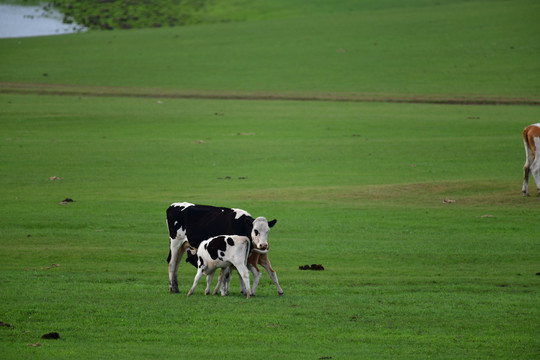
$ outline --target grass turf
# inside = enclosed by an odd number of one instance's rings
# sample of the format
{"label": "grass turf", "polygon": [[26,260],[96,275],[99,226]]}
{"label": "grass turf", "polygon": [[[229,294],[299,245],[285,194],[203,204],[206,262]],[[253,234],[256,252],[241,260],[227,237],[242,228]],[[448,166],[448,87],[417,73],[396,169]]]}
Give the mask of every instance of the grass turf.
{"label": "grass turf", "polygon": [[103,86],[146,87],[192,91],[254,92],[319,94],[367,94],[386,97],[403,95],[511,97],[539,98],[539,33],[535,15],[539,10],[537,1],[520,0],[511,2],[451,1],[428,6],[425,1],[416,1],[406,6],[391,0],[386,7],[369,6],[337,9],[327,15],[315,10],[293,17],[199,26],[107,32],[101,31],[59,37],[6,39],[0,41],[0,81],[9,82]]}
{"label": "grass turf", "polygon": [[[3,352],[11,357],[129,357],[212,356],[218,340],[233,358],[263,357],[334,358],[367,357],[534,357],[537,352],[538,247],[535,216],[540,205],[537,198],[521,198],[519,183],[523,153],[518,136],[521,124],[538,110],[534,107],[363,104],[195,100],[172,100],[2,95],[2,131],[2,201],[4,205],[0,259],[3,274],[1,320],[14,326],[1,328]],[[272,260],[286,295],[281,299],[265,274],[256,297],[249,302],[235,292],[227,298],[204,297],[201,291],[186,299],[195,270],[183,263],[180,270],[181,295],[168,295],[165,257],[168,251],[164,212],[170,202],[182,200],[245,208],[254,214],[279,219],[271,234]],[[323,272],[299,271],[300,264],[323,263]],[[61,341],[40,340],[41,334],[59,331]],[[75,200],[72,204],[58,205],[66,196]],[[445,197],[457,202],[444,205]]]}
{"label": "grass turf", "polygon": [[[538,118],[537,106],[474,106],[282,101],[185,100],[163,97],[170,92],[186,93],[344,95],[455,97],[538,97],[535,1],[489,2],[400,3],[390,1],[365,3],[352,11],[312,3],[310,11],[278,11],[264,21],[120,32],[93,32],[71,36],[0,40],[0,130],[0,198],[3,204],[0,238],[0,322],[0,349],[5,358],[158,358],[208,356],[231,358],[537,358],[540,347],[538,340],[539,242],[536,232],[539,197],[521,198],[521,171],[524,160],[520,131]],[[175,200],[245,208],[253,214],[279,219],[270,236],[271,258],[285,293],[281,299],[265,274],[256,297],[248,301],[234,292],[227,298],[203,296],[201,290],[189,298],[185,297],[195,271],[183,262],[179,272],[181,295],[167,294],[165,207]],[[33,92],[68,87],[76,96],[16,95],[14,82]],[[323,263],[324,272],[299,271],[298,265]],[[41,340],[40,335],[57,330],[61,340]],[[119,96],[124,88],[148,98]],[[66,205],[58,205],[66,197],[76,200]],[[90,86],[94,96],[84,96]]]}

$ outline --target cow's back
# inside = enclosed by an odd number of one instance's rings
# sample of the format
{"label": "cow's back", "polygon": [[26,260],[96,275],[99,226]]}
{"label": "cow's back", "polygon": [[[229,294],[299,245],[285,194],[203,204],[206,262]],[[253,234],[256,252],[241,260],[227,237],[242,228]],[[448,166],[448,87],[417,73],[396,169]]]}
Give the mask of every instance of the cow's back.
{"label": "cow's back", "polygon": [[186,203],[173,203],[167,210],[167,219],[169,230],[169,234],[172,240],[179,235],[179,231],[184,234],[191,246],[197,248],[202,241],[218,235],[238,235],[250,237],[253,219],[247,212],[238,209],[234,209],[204,205],[197,205]]}

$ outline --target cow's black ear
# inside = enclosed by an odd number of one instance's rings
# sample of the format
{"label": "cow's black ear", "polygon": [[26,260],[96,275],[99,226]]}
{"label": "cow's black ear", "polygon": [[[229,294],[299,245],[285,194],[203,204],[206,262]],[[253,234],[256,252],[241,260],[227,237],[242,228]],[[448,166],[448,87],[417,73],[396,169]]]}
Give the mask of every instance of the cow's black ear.
{"label": "cow's black ear", "polygon": [[271,228],[272,227],[277,223],[277,219],[273,219],[275,220],[272,220],[268,222],[268,226]]}

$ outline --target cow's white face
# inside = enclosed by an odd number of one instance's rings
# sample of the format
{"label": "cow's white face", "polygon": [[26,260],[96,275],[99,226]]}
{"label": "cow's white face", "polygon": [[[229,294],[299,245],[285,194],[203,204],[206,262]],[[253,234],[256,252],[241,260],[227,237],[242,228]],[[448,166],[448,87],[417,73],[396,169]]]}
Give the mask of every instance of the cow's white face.
{"label": "cow's white face", "polygon": [[266,218],[262,217],[257,217],[253,222],[253,227],[251,235],[255,248],[262,250],[267,250],[269,246],[268,243],[268,234],[271,228],[276,224],[277,220],[273,220],[268,222]]}

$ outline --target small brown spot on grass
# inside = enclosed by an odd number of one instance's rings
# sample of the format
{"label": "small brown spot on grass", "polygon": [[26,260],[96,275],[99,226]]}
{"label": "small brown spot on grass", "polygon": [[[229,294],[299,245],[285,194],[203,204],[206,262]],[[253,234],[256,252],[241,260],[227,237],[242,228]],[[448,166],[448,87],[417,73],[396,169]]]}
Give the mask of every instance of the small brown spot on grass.
{"label": "small brown spot on grass", "polygon": [[324,270],[324,267],[320,264],[312,264],[311,266],[307,265],[299,266],[299,270],[309,270],[320,271]]}
{"label": "small brown spot on grass", "polygon": [[58,332],[51,332],[46,334],[45,334],[40,337],[43,339],[54,339],[52,340],[60,339],[60,336]]}
{"label": "small brown spot on grass", "polygon": [[61,205],[65,205],[69,203],[74,202],[74,200],[70,198],[66,198],[60,202],[58,203]]}

